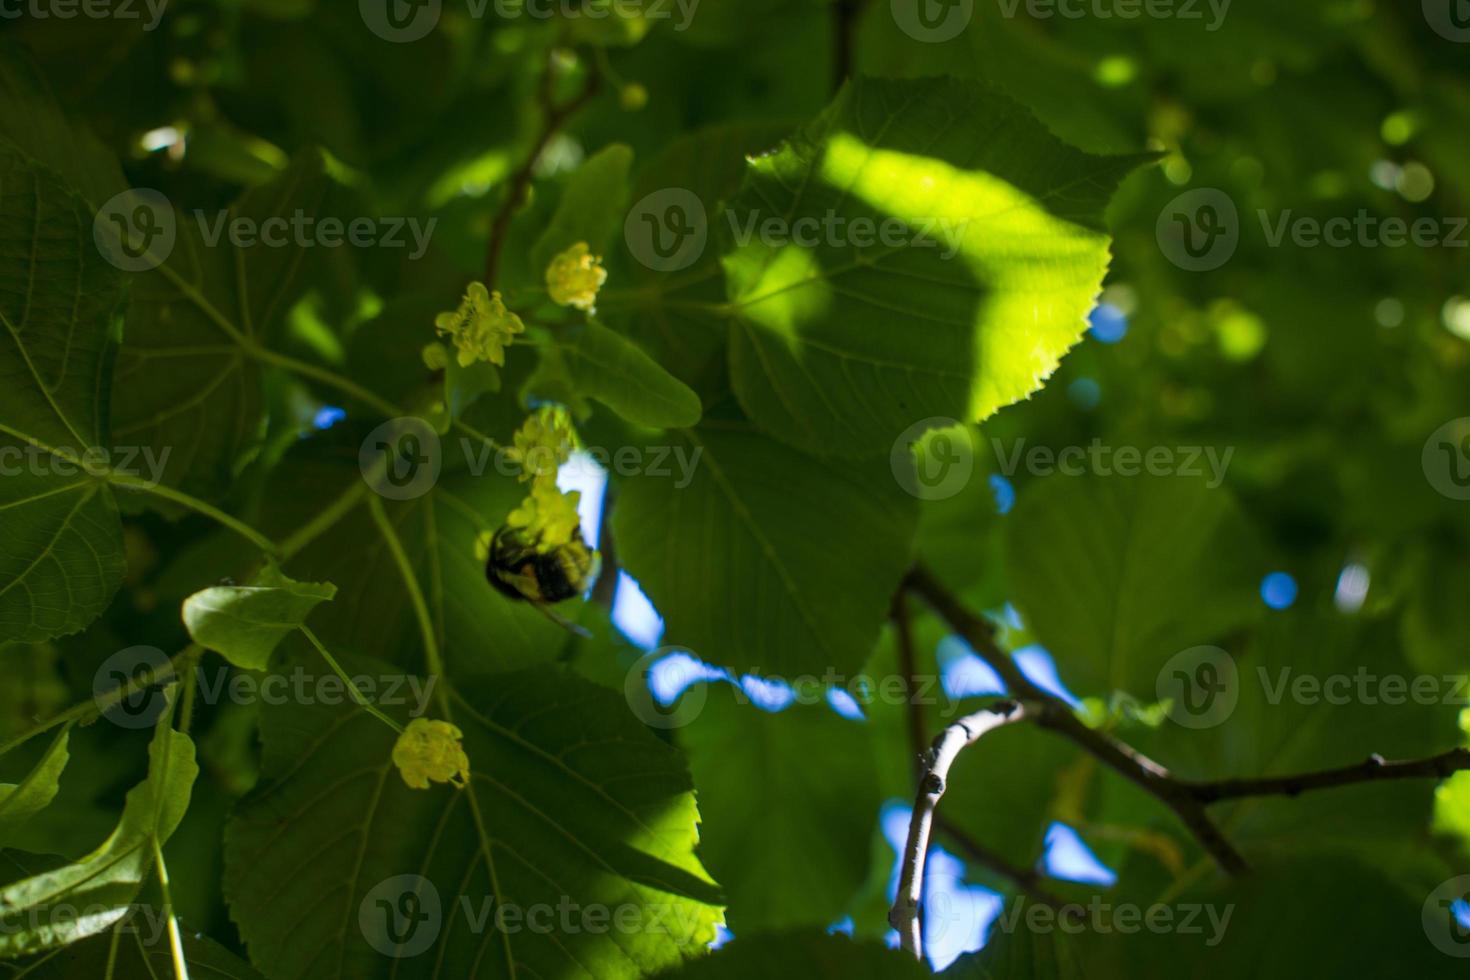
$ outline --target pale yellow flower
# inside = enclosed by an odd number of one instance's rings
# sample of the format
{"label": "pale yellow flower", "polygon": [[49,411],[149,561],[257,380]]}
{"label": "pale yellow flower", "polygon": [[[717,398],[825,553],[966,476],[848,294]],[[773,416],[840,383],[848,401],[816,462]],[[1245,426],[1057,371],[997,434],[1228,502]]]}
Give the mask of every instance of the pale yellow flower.
{"label": "pale yellow flower", "polygon": [[568,460],[576,442],[576,434],[567,411],[559,406],[542,406],[529,417],[515,434],[513,447],[506,450],[506,456],[521,468],[520,481],[527,482],[538,476],[555,475],[557,468]]}
{"label": "pale yellow flower", "polygon": [[407,785],[414,789],[429,789],[432,782],[447,783],[463,788],[469,778],[469,761],[461,744],[462,732],[456,726],[444,721],[415,718],[400,735],[392,751],[392,760]]}
{"label": "pale yellow flower", "polygon": [[505,363],[504,349],[526,328],[520,317],[507,309],[499,292],[490,293],[480,281],[470,284],[460,306],[456,311],[442,313],[434,320],[437,333],[452,339],[458,352],[457,359],[460,366],[467,367],[480,360],[501,366]]}
{"label": "pale yellow flower", "polygon": [[580,521],[577,508],[580,500],[580,492],[563,493],[557,486],[554,475],[536,477],[530,495],[507,517],[508,525],[525,529],[527,537],[535,541],[538,552],[546,553],[571,541],[578,530]]}
{"label": "pale yellow flower", "polygon": [[587,242],[579,242],[553,258],[547,269],[546,278],[549,295],[553,302],[563,306],[571,306],[584,310],[591,310],[595,305],[598,292],[607,279],[607,271],[601,266],[601,258],[591,255]]}

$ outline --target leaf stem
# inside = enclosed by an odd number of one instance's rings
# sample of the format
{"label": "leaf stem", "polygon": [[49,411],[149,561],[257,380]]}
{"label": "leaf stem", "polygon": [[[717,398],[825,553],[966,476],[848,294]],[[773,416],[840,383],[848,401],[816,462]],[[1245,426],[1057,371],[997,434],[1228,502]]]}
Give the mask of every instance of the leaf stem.
{"label": "leaf stem", "polygon": [[[354,478],[348,488],[307,523],[295,531],[278,546],[279,556],[282,561],[289,560],[334,526],[361,503],[368,490],[368,480]],[[377,466],[385,466],[387,457],[382,457]]]}
{"label": "leaf stem", "polygon": [[163,901],[163,912],[167,920],[171,950],[176,980],[189,980],[189,973],[182,946],[182,941],[177,919],[174,912],[169,875],[158,836],[155,831],[152,841],[156,869]]}
{"label": "leaf stem", "polygon": [[409,414],[407,410],[382,397],[354,381],[327,368],[294,358],[253,343],[243,348],[248,355],[261,361],[284,369],[296,374],[317,380],[371,407],[388,418],[402,417]]}
{"label": "leaf stem", "polygon": [[191,728],[196,700],[197,680],[196,668],[203,653],[202,649],[192,648],[181,658],[183,669],[182,683],[183,687],[179,712],[178,730],[187,735]]}
{"label": "leaf stem", "polygon": [[105,478],[111,485],[147,493],[180,505],[210,518],[240,535],[269,555],[275,555],[276,545],[260,532],[247,524],[204,501],[168,486],[110,470]]}
{"label": "leaf stem", "polygon": [[367,501],[373,519],[384,539],[404,581],[420,629],[428,672],[433,677],[444,678],[444,668],[437,640],[437,633],[421,587],[411,563],[379,497],[369,494]]}
{"label": "leaf stem", "polygon": [[404,727],[387,715],[361,693],[341,666],[315,634],[304,624],[297,627],[300,631],[317,650],[329,666],[344,683],[356,702],[370,714],[400,734],[404,731]]}
{"label": "leaf stem", "polygon": [[133,680],[111,692],[76,704],[64,711],[12,737],[0,745],[0,756],[5,755],[20,745],[63,724],[74,723],[85,724],[102,715],[106,710],[135,692],[176,675],[181,661],[201,653],[202,649],[196,644],[192,644],[172,657],[165,668]]}

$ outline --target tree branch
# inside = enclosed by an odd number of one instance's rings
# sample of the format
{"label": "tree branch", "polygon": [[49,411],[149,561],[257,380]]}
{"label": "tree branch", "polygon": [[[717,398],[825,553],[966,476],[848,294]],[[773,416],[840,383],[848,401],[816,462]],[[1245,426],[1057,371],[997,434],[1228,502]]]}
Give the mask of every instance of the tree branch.
{"label": "tree branch", "polygon": [[935,738],[927,755],[924,770],[920,780],[903,854],[901,873],[897,894],[888,916],[890,924],[898,931],[902,947],[917,958],[922,958],[922,934],[920,918],[925,863],[938,804],[945,791],[949,771],[961,751],[993,730],[1026,718],[1029,707],[1015,700],[1006,700],[960,719],[948,727]]}
{"label": "tree branch", "polygon": [[1111,736],[1088,728],[1071,710],[1069,706],[1036,687],[997,646],[992,625],[967,609],[927,570],[918,566],[908,577],[907,588],[919,595],[1001,676],[1011,694],[1037,703],[1038,709],[1027,714],[1041,726],[1059,732],[1172,808],[1203,846],[1227,872],[1236,874],[1248,871],[1248,865],[1205,812],[1208,805],[1226,800],[1273,795],[1296,796],[1304,792],[1374,781],[1417,779],[1444,779],[1457,772],[1470,771],[1470,748],[1457,748],[1426,759],[1390,762],[1377,755],[1359,764],[1316,772],[1288,776],[1214,781],[1190,781],[1177,778],[1164,767]]}
{"label": "tree branch", "polygon": [[596,71],[589,72],[583,91],[572,100],[561,105],[555,104],[552,89],[555,66],[549,62],[539,83],[540,100],[545,116],[541,129],[522,166],[512,175],[508,192],[493,221],[487,255],[484,278],[486,288],[494,290],[501,255],[509,228],[516,211],[524,202],[530,187],[536,164],[552,139],[570,117],[587,104],[599,92],[600,78]]}
{"label": "tree branch", "polygon": [[1376,754],[1359,764],[1304,774],[1253,779],[1233,779],[1208,782],[1182,782],[1185,789],[1197,799],[1206,804],[1240,798],[1279,795],[1295,797],[1304,792],[1370,782],[1415,779],[1446,779],[1458,772],[1470,771],[1470,748],[1460,747],[1425,759],[1391,762]]}
{"label": "tree branch", "polygon": [[992,667],[1005,683],[1010,694],[1040,705],[1033,717],[1038,724],[1067,737],[1171,808],[1222,868],[1235,875],[1249,870],[1246,861],[1209,818],[1203,801],[1195,797],[1184,784],[1175,779],[1166,768],[1105,733],[1090,728],[1075,715],[1069,705],[1033,684],[998,646],[992,625],[963,606],[928,570],[919,565],[909,575],[908,588],[916,593]]}
{"label": "tree branch", "polygon": [[1014,883],[1018,889],[1038,903],[1059,909],[1064,906],[1063,900],[1046,889],[1043,884],[1047,877],[1036,867],[1023,867],[1014,864],[1004,857],[988,848],[968,832],[941,814],[935,813],[933,821],[934,828],[947,837],[962,851],[968,860]]}
{"label": "tree branch", "polygon": [[835,0],[833,8],[834,81],[833,85],[834,91],[839,90],[851,75],[854,59],[857,23],[864,0]]}
{"label": "tree branch", "polygon": [[899,673],[904,683],[907,732],[916,776],[922,776],[925,747],[928,742],[922,708],[917,699],[916,665],[917,660],[913,634],[913,626],[906,596],[901,588],[893,597],[891,616],[895,634]]}
{"label": "tree branch", "polygon": [[[923,706],[918,700],[917,655],[914,641],[912,616],[905,593],[900,589],[893,598],[891,618],[895,630],[899,672],[905,685],[907,733],[912,753],[916,780],[922,779],[925,765],[927,737]],[[954,842],[970,862],[984,868],[996,876],[1009,880],[1021,891],[1040,903],[1057,907],[1061,902],[1041,887],[1042,875],[1034,868],[1020,867],[987,847],[957,825],[935,813],[934,826]]]}

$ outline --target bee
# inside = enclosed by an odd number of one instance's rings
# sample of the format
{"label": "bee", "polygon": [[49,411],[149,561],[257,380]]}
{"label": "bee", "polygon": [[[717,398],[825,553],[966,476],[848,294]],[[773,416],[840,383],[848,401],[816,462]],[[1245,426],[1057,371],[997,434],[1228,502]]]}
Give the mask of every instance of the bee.
{"label": "bee", "polygon": [[546,551],[540,550],[537,540],[528,536],[523,529],[505,525],[493,535],[486,566],[486,578],[496,590],[508,598],[528,602],[553,621],[571,631],[586,636],[587,632],[571,623],[549,607],[554,604],[583,595],[598,572],[600,565],[599,555],[585,544],[579,526],[569,542]]}

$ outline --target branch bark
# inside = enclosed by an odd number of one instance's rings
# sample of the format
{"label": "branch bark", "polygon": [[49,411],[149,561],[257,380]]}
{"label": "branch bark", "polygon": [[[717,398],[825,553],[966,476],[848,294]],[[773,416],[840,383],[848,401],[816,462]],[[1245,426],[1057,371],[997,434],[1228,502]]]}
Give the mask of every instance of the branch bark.
{"label": "branch bark", "polygon": [[1461,747],[1424,759],[1404,761],[1388,761],[1376,754],[1359,764],[1304,774],[1252,779],[1234,779],[1206,782],[1183,782],[1187,791],[1201,802],[1208,804],[1231,799],[1277,795],[1295,797],[1305,792],[1369,782],[1414,779],[1446,779],[1458,772],[1470,771],[1470,748]]}
{"label": "branch bark", "polygon": [[833,59],[834,71],[833,88],[834,92],[840,89],[852,73],[857,26],[864,0],[835,0],[833,8],[833,40],[834,54]]}
{"label": "branch bark", "polygon": [[922,931],[920,914],[925,864],[938,804],[945,791],[949,771],[961,751],[990,732],[1028,717],[1028,706],[1019,701],[1010,700],[1000,702],[960,719],[948,727],[935,738],[925,760],[904,849],[898,891],[888,917],[891,925],[898,931],[902,947],[917,958],[922,958]]}
{"label": "branch bark", "polygon": [[[899,672],[905,683],[906,724],[913,761],[916,781],[922,778],[925,768],[926,746],[929,742],[922,705],[918,697],[917,654],[913,633],[913,623],[906,593],[901,588],[893,598],[891,618],[895,630]],[[1034,868],[1021,867],[987,847],[960,827],[936,813],[933,826],[953,841],[971,863],[1013,883],[1018,889],[1040,903],[1057,907],[1061,902],[1043,888],[1041,873]]]}
{"label": "branch bark", "polygon": [[600,78],[596,72],[589,72],[583,91],[570,101],[560,105],[555,104],[552,88],[554,77],[554,65],[549,62],[539,84],[540,100],[545,116],[540,131],[522,166],[511,176],[508,193],[493,219],[485,267],[484,280],[487,289],[494,290],[501,256],[510,225],[515,213],[523,204],[530,187],[536,164],[552,139],[570,117],[587,104],[597,93],[600,87]]}

